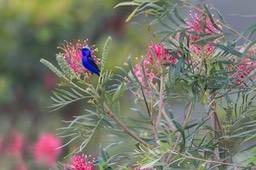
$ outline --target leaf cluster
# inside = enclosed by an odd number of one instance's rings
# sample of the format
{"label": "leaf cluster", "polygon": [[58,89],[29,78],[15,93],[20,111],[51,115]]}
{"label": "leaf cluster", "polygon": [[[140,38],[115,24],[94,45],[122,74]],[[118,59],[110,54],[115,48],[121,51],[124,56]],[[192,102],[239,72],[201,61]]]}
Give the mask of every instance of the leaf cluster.
{"label": "leaf cluster", "polygon": [[[55,102],[51,108],[55,110],[77,101],[86,99],[92,109],[86,109],[83,115],[74,117],[73,121],[65,121],[68,125],[59,129],[63,137],[71,138],[64,146],[71,144],[74,140],[81,140],[79,146],[72,153],[82,152],[91,140],[96,131],[103,130],[106,137],[113,137],[113,142],[106,147],[100,146],[101,157],[96,161],[100,169],[126,169],[130,168],[155,169],[187,168],[203,169],[254,168],[255,156],[251,156],[246,163],[233,160],[239,153],[255,152],[255,142],[253,141],[256,127],[255,102],[256,95],[255,90],[255,68],[244,78],[237,76],[243,74],[246,70],[237,70],[239,66],[243,65],[243,59],[250,59],[252,63],[256,61],[255,56],[247,55],[256,42],[248,40],[255,31],[254,25],[247,28],[241,34],[227,26],[221,14],[217,11],[218,19],[212,15],[208,6],[204,5],[199,9],[188,2],[183,1],[186,8],[191,8],[201,15],[203,19],[194,21],[202,26],[203,31],[197,31],[179,12],[178,4],[173,5],[168,1],[146,0],[135,0],[120,3],[115,7],[126,6],[134,6],[136,7],[126,21],[141,13],[151,14],[156,17],[149,25],[159,24],[160,26],[155,34],[162,38],[161,42],[168,53],[176,59],[175,63],[164,63],[148,66],[144,57],[139,63],[142,69],[140,78],[135,71],[129,55],[127,64],[128,69],[117,67],[122,74],[114,74],[108,70],[104,70],[98,80],[97,86],[72,73],[60,54],[56,56],[61,69],[57,68],[44,59],[40,61],[48,67],[61,78],[65,80],[67,89],[58,89],[53,93],[52,100]],[[135,106],[131,108],[132,115],[124,113],[122,99],[128,95],[133,95]],[[112,154],[109,150],[126,143],[132,138],[133,148],[127,152],[119,152]],[[102,56],[102,71],[106,60],[111,38],[107,39]],[[173,102],[185,102],[184,109],[176,111]],[[203,50],[199,54],[193,51],[194,46],[203,49],[212,48],[209,53]],[[155,76],[152,82],[147,77],[148,69],[152,69]],[[205,108],[197,119],[196,110],[198,104]],[[153,61],[157,61],[158,53],[151,49],[153,56]],[[250,146],[246,145],[248,141],[253,143]],[[243,48],[238,44],[243,41]],[[195,41],[192,37],[198,37]]]}

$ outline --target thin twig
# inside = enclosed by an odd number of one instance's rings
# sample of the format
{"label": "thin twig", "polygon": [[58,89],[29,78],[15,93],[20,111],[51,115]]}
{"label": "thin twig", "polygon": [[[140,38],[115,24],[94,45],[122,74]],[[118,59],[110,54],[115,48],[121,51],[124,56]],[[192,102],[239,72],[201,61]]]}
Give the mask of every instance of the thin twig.
{"label": "thin twig", "polygon": [[[216,131],[219,128],[217,127],[218,125],[220,130],[221,128],[221,126],[219,122],[216,110],[216,101],[214,101],[213,100],[215,99],[211,100],[214,102],[210,102],[212,103],[211,108],[212,112],[211,110],[210,117],[211,121],[211,125],[214,131],[213,132],[213,139],[217,138],[217,134],[218,135]],[[220,159],[220,154],[219,149],[217,146],[214,150],[215,156],[217,160]],[[214,95],[213,98],[215,97]]]}
{"label": "thin twig", "polygon": [[[189,104],[188,109],[188,113],[187,111],[186,117],[183,124],[183,129],[186,127],[189,120],[192,112],[192,107],[193,105],[192,100]],[[179,143],[181,137],[181,133],[179,132],[178,131],[178,135],[172,150],[175,151],[175,150]],[[169,163],[172,158],[172,154],[173,153],[169,154],[166,160],[166,163],[169,164]]]}
{"label": "thin twig", "polygon": [[[104,102],[104,106],[107,114],[112,118],[121,126],[124,131],[136,140],[144,145],[144,146],[149,147],[151,146],[146,142],[140,138],[133,132],[125,126],[121,120],[114,114],[113,113],[105,103]],[[87,91],[82,88],[66,78],[67,77],[62,77],[66,80],[70,82],[73,86],[86,93],[88,93]],[[91,86],[95,92],[95,93],[98,97],[99,95],[93,86]]]}
{"label": "thin twig", "polygon": [[162,112],[163,108],[162,110],[163,106],[163,80],[164,82],[163,77],[163,75],[161,75],[160,78],[160,83],[159,98],[159,109],[157,117],[156,126],[156,130],[158,130],[160,125],[161,118]]}
{"label": "thin twig", "polygon": [[238,165],[230,163],[222,162],[211,160],[207,160],[200,158],[195,157],[186,155],[184,154],[173,151],[172,152],[171,150],[172,154],[179,155],[186,158],[194,160],[196,160],[208,163],[212,163],[219,164],[218,166],[224,165],[226,166],[230,166],[238,168],[249,168],[248,166],[240,165]]}
{"label": "thin twig", "polygon": [[158,141],[158,137],[156,128],[154,124],[154,120],[151,111],[150,113],[150,109],[147,101],[145,95],[144,91],[142,86],[141,85],[141,90],[143,97],[147,110],[148,115],[150,118],[150,124],[152,125],[154,136],[155,141],[157,142]]}
{"label": "thin twig", "polygon": [[126,126],[114,113],[110,110],[108,106],[104,103],[105,112],[114,120],[117,122],[115,123],[118,123],[124,131],[125,132],[128,134],[140,143],[144,145],[146,147],[151,148],[151,146],[149,144],[139,137],[133,132],[128,128]]}
{"label": "thin twig", "polygon": [[188,112],[187,112],[185,120],[183,124],[183,129],[185,129],[185,127],[186,127],[189,120],[192,112],[192,111],[193,106],[192,108],[193,104],[192,100],[189,104],[188,108]]}
{"label": "thin twig", "polygon": [[[76,88],[83,92],[87,94],[89,94],[86,90],[76,84],[70,80],[65,76],[63,76],[64,79]],[[95,91],[96,93],[96,91],[93,86],[89,84],[85,82],[83,82],[87,84],[86,85],[89,87],[90,85]],[[98,95],[97,92],[96,94]]]}
{"label": "thin twig", "polygon": [[167,122],[167,126],[168,125],[170,130],[172,131],[176,131],[177,129],[173,122],[169,117],[166,112],[164,108],[163,107],[162,112],[164,117]]}

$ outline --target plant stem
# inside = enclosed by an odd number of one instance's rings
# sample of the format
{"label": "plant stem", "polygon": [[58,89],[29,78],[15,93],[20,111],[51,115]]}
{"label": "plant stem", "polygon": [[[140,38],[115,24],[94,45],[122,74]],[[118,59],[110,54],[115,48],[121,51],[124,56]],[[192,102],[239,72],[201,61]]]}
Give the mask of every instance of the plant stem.
{"label": "plant stem", "polygon": [[199,68],[198,75],[199,77],[201,74],[203,69],[205,57],[204,58],[205,54],[204,56],[205,52],[205,51],[203,47],[204,46],[201,46],[202,50],[202,54],[203,54],[201,57]]}
{"label": "plant stem", "polygon": [[156,126],[156,127],[157,132],[160,126],[161,117],[163,108],[163,80],[164,82],[163,77],[163,76],[161,73],[160,79],[160,83],[159,98],[159,109],[157,117]]}
{"label": "plant stem", "polygon": [[235,167],[238,168],[249,168],[248,166],[240,165],[238,165],[230,163],[222,162],[211,160],[207,160],[191,156],[186,155],[181,153],[178,153],[174,151],[170,151],[173,153],[171,154],[180,155],[182,157],[194,160],[197,160],[208,163],[213,163],[218,164],[218,166],[224,165],[229,166]]}
{"label": "plant stem", "polygon": [[164,108],[163,108],[162,112],[165,119],[166,120],[170,130],[172,131],[176,131],[177,129],[173,122],[169,117],[166,112]]}
{"label": "plant stem", "polygon": [[187,112],[185,120],[183,124],[183,129],[186,127],[189,120],[192,112],[192,108],[193,104],[191,100],[188,106],[188,112]]}
{"label": "plant stem", "polygon": [[72,85],[78,89],[88,94],[88,92],[79,86],[74,83],[65,76],[63,76],[64,79]]}
{"label": "plant stem", "polygon": [[[183,124],[183,129],[186,127],[189,120],[192,112],[192,107],[193,105],[192,100],[189,104],[188,109],[188,113],[187,111],[186,117]],[[175,150],[179,143],[181,137],[181,133],[179,132],[178,131],[178,135],[172,150],[175,151]],[[166,163],[169,164],[169,163],[172,158],[172,154],[173,153],[169,154],[166,160]]]}
{"label": "plant stem", "polygon": [[[125,126],[123,122],[110,110],[108,106],[105,103],[103,104],[106,110],[106,113],[112,118],[121,126],[124,131],[136,140],[142,144],[146,147],[150,147],[148,148],[152,147],[146,142],[140,138],[133,132]],[[73,86],[86,93],[88,93],[87,91],[82,88],[66,78],[67,77],[63,77],[65,80],[70,82]],[[97,91],[93,88],[95,91],[95,92]]]}
{"label": "plant stem", "polygon": [[141,85],[141,90],[143,97],[147,110],[148,115],[150,118],[150,124],[152,125],[154,136],[155,141],[157,142],[158,141],[158,137],[156,128],[154,124],[154,120],[151,111],[150,113],[150,109],[147,101],[145,95],[144,91],[142,86]]}
{"label": "plant stem", "polygon": [[133,132],[128,128],[126,126],[114,113],[110,110],[108,106],[104,103],[103,106],[104,104],[105,111],[111,118],[117,122],[124,131],[125,132],[128,134],[140,143],[144,145],[146,147],[151,148],[151,146],[146,142],[139,137]]}
{"label": "plant stem", "polygon": [[[220,122],[219,122],[216,110],[216,103],[214,100],[213,102],[215,96],[213,96],[211,101],[213,101],[211,107],[211,111],[212,110],[210,114],[211,125],[213,130],[214,130],[213,133],[213,139],[215,139],[219,136],[216,135],[218,135],[216,131],[217,129],[221,129]],[[219,149],[217,146],[214,150],[215,155],[215,159],[217,160],[220,159],[220,154]]]}

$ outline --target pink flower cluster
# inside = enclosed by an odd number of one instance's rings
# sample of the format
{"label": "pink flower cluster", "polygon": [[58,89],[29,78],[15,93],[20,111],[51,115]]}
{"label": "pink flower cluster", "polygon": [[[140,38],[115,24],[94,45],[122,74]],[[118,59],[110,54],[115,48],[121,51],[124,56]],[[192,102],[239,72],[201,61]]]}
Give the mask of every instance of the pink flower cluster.
{"label": "pink flower cluster", "polygon": [[[187,19],[187,33],[189,34],[190,42],[190,52],[195,55],[199,62],[200,62],[200,56],[201,58],[203,54],[204,55],[208,56],[213,53],[215,49],[216,48],[209,44],[200,44],[195,42],[197,41],[208,36],[210,36],[213,34],[220,34],[220,31],[213,26],[209,17],[202,14],[198,14],[196,13],[194,14],[190,13],[191,19]],[[152,82],[155,76],[153,69],[155,69],[159,71],[161,66],[162,67],[165,63],[167,65],[166,68],[168,68],[168,64],[171,63],[176,64],[177,60],[175,57],[174,57],[165,49],[163,44],[159,44],[157,45],[152,42],[152,43],[148,45],[147,55],[143,63],[144,67],[144,75],[143,73],[141,61],[139,61],[133,69],[134,72],[136,76],[144,87],[146,87],[145,77],[149,81],[147,82]],[[210,42],[215,43],[221,39],[219,38],[212,41]],[[191,61],[196,65],[197,61]],[[199,34],[192,34],[192,32],[196,32]],[[218,27],[221,28],[220,24]],[[217,24],[217,19],[216,22]],[[198,35],[201,34],[203,35]]]}
{"label": "pink flower cluster", "polygon": [[[193,43],[199,40],[208,36],[210,36],[213,34],[220,34],[220,31],[215,28],[211,22],[210,18],[200,13],[190,13],[191,19],[187,19],[188,29],[187,31],[189,34],[190,41],[192,42],[190,45],[190,52],[200,57],[204,54],[209,55],[216,49],[211,45],[209,44],[203,44]],[[205,34],[204,36],[195,34],[193,33],[192,35],[192,32],[196,32],[199,34]],[[220,39],[216,39],[212,41],[212,43],[216,43]],[[221,26],[217,24],[218,27],[221,28]],[[217,20],[215,20],[215,23],[217,23]]]}
{"label": "pink flower cluster", "polygon": [[148,82],[153,82],[154,76],[155,76],[153,72],[151,71],[153,70],[149,70],[148,66],[144,64],[144,72],[143,74],[143,70],[141,62],[139,61],[133,69],[134,72],[137,78],[140,82],[142,85],[142,86],[146,88],[147,84],[146,86],[146,82],[145,78],[146,78]]}
{"label": "pink flower cluster", "polygon": [[[29,146],[24,145],[26,144],[23,135],[19,133],[15,130],[13,130],[10,135],[9,140],[7,136],[7,142],[4,140],[0,138],[0,152],[2,153],[0,156],[4,156],[4,154],[6,154],[13,159],[13,165],[15,165],[15,169],[20,170],[27,170],[28,168],[23,157],[23,156],[27,154],[27,153],[31,148],[30,144]],[[43,133],[32,148],[33,149],[32,153],[36,162],[40,162],[49,167],[53,167],[54,163],[56,163],[57,158],[61,151],[62,150],[56,150],[56,148],[61,146],[61,140],[57,137],[52,134],[48,133]]]}
{"label": "pink flower cluster", "polygon": [[[64,56],[71,69],[77,74],[80,75],[83,73],[90,73],[90,71],[89,71],[82,66],[82,53],[80,49],[84,46],[89,46],[88,44],[88,40],[84,40],[82,43],[79,39],[77,42],[73,44],[73,43],[65,41],[65,45],[64,43],[63,47],[58,47],[63,50],[64,54]],[[94,60],[96,64],[99,64],[99,59],[93,55],[94,52],[98,50],[97,49],[93,49],[94,47],[95,46],[91,46],[91,54],[94,59]]]}
{"label": "pink flower cluster", "polygon": [[239,64],[237,67],[238,72],[239,70],[238,76],[243,79],[244,78],[252,72],[256,67],[256,63],[251,60],[252,59],[247,58],[243,58],[241,61],[242,64]]}
{"label": "pink flower cluster", "polygon": [[95,170],[93,163],[94,161],[94,157],[91,162],[89,159],[91,158],[90,154],[89,156],[85,155],[80,156],[76,155],[75,154],[72,158],[72,163],[70,164],[66,164],[66,168],[67,167],[73,170]]}
{"label": "pink flower cluster", "polygon": [[23,136],[16,131],[12,131],[10,138],[10,142],[6,149],[7,153],[8,153],[16,157],[20,157],[21,156],[24,145],[24,140]]}
{"label": "pink flower cluster", "polygon": [[169,52],[165,49],[163,44],[160,44],[156,45],[156,44],[152,42],[152,43],[148,45],[148,48],[146,57],[143,61],[144,73],[143,70],[141,61],[139,59],[136,65],[133,69],[134,72],[136,76],[141,83],[144,88],[146,88],[146,83],[145,78],[146,78],[148,82],[153,82],[155,75],[153,71],[153,69],[155,69],[159,70],[162,65],[166,64],[167,66],[165,66],[167,69],[169,62],[170,63],[174,63],[174,65],[177,61],[177,59],[168,53]]}
{"label": "pink flower cluster", "polygon": [[153,66],[157,64],[155,63],[162,64],[170,63],[170,62],[175,64],[177,61],[177,59],[168,53],[169,52],[165,49],[163,44],[159,44],[157,45],[152,42],[152,43],[148,45],[148,51],[147,55],[146,62],[150,63]]}
{"label": "pink flower cluster", "polygon": [[49,166],[53,166],[56,161],[58,156],[60,155],[61,151],[61,150],[57,148],[60,147],[62,144],[61,139],[57,137],[54,135],[50,133],[43,133],[35,144],[34,147],[34,157],[36,161],[47,165]]}
{"label": "pink flower cluster", "polygon": [[[241,60],[241,64],[238,65],[235,69],[236,72],[231,74],[231,76],[233,76],[237,78],[238,78],[237,83],[240,84],[244,82],[242,79],[245,79],[248,75],[252,73],[252,71],[256,71],[256,62],[249,58],[244,58]],[[247,53],[248,54],[246,55],[251,57],[256,55],[256,45],[255,45],[251,47]],[[252,76],[253,79],[255,79],[256,75]],[[243,48],[239,51],[243,52],[244,48]],[[246,79],[245,81],[247,81]]]}
{"label": "pink flower cluster", "polygon": [[24,149],[24,140],[23,136],[19,133],[17,131],[13,130],[10,134],[10,136],[7,136],[7,141],[9,142],[5,142],[1,137],[0,140],[0,156],[5,156],[5,154],[6,154],[12,157],[13,160],[16,160],[12,162],[15,167],[15,169],[20,170],[26,170],[28,169],[26,165],[25,165],[23,161],[22,156]]}

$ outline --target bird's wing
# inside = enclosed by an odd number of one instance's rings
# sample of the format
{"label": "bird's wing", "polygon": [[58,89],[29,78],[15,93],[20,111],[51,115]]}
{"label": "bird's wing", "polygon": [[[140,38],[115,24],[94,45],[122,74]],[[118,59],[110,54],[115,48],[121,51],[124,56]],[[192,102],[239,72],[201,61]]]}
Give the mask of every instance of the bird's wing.
{"label": "bird's wing", "polygon": [[97,68],[98,71],[100,71],[94,60],[91,55],[88,55],[88,61],[93,67]]}

